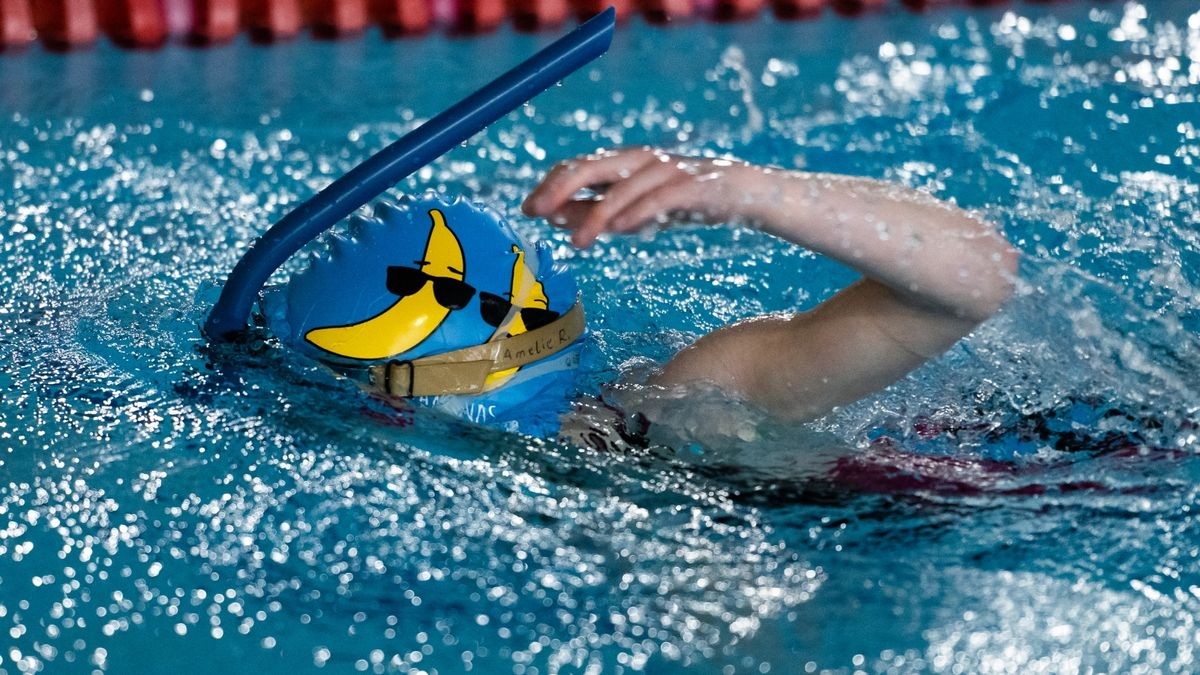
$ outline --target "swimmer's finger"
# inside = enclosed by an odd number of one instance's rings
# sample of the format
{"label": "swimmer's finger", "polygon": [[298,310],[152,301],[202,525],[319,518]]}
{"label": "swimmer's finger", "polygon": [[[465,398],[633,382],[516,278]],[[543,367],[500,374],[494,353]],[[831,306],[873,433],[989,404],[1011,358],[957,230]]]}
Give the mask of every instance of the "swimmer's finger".
{"label": "swimmer's finger", "polygon": [[685,212],[692,200],[687,194],[688,181],[684,178],[677,178],[662,183],[642,194],[625,208],[607,221],[603,229],[576,230],[572,236],[572,243],[579,248],[588,248],[603,232],[629,233],[639,230],[653,222],[665,223],[676,214]]}
{"label": "swimmer's finger", "polygon": [[526,214],[534,216],[544,216],[552,213],[569,200],[581,189],[594,185],[610,184],[629,176],[642,166],[655,158],[655,152],[647,147],[605,153],[593,156],[564,161],[556,165],[526,199],[522,206]]}
{"label": "swimmer's finger", "polygon": [[625,180],[615,183],[605,194],[602,200],[597,201],[573,235],[573,241],[578,245],[585,241],[588,245],[604,232],[613,229],[612,218],[645,195],[657,189],[664,184],[671,182],[680,174],[678,168],[664,156],[643,166]]}
{"label": "swimmer's finger", "polygon": [[555,227],[570,230],[578,229],[583,222],[587,219],[588,215],[599,201],[590,200],[573,200],[569,201],[550,214],[546,216],[547,221]]}
{"label": "swimmer's finger", "polygon": [[612,151],[561,162],[552,169],[524,202],[523,209],[528,215],[548,215],[572,198],[581,189],[591,187],[605,187],[632,174],[639,167],[653,158],[653,151],[646,149]]}

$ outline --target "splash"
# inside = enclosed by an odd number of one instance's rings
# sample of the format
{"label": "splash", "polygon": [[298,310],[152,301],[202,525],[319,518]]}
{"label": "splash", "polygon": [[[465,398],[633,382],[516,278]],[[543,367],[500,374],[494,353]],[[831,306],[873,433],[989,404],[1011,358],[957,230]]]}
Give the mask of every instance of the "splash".
{"label": "splash", "polygon": [[601,145],[651,143],[696,153],[885,178],[953,200],[995,222],[1025,254],[1022,296],[953,351],[892,388],[798,431],[706,399],[679,404],[723,430],[729,442],[705,446],[685,434],[620,454],[479,429],[426,411],[405,417],[376,407],[260,334],[248,344],[213,354],[197,334],[218,281],[267,223],[476,84],[449,64],[480,61],[538,38],[504,33],[468,41],[313,43],[130,55],[101,47],[91,54],[6,56],[0,76],[0,388],[0,629],[9,639],[0,666],[5,672],[214,670],[404,672],[774,672],[852,670],[1188,671],[1194,649],[1198,416],[1199,137],[1194,117],[1200,18],[1186,2],[959,11],[792,24],[758,23],[663,31],[632,24],[592,82],[523,108],[397,188],[464,194],[493,205],[531,236],[548,239],[578,272],[594,330],[582,387],[595,394],[608,382],[633,379],[702,333],[741,317],[811,307],[854,278],[850,271],[749,229],[680,227],[574,252],[560,233],[520,218],[516,206],[551,161]]}

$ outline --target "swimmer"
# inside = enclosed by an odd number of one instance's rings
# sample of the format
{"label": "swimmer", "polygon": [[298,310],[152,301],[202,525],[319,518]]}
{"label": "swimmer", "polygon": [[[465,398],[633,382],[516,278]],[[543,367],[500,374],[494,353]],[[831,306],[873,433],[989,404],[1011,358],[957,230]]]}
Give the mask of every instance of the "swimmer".
{"label": "swimmer", "polygon": [[[710,223],[744,222],[855,267],[864,277],[809,312],[755,318],[720,329],[684,349],[648,380],[649,386],[618,386],[601,398],[570,401],[586,332],[583,302],[569,268],[554,262],[548,244],[530,245],[498,214],[460,199],[448,201],[433,193],[378,203],[372,215],[354,215],[348,237],[334,238],[282,287],[263,295],[263,314],[271,333],[392,408],[432,407],[475,423],[597,447],[624,448],[697,441],[704,447],[759,441],[760,420],[810,420],[884,387],[945,350],[1000,308],[1013,289],[1017,253],[988,224],[959,209],[920,192],[867,179],[786,171],[727,160],[684,158],[645,148],[604,153],[560,164],[528,195],[525,210],[572,231],[573,243],[586,248],[603,234],[631,232],[683,212]],[[577,197],[585,188],[600,196]]]}
{"label": "swimmer", "polygon": [[[602,235],[628,233],[684,216],[710,224],[742,221],[794,244],[831,257],[859,271],[864,277],[808,312],[752,318],[714,331],[677,353],[648,383],[674,395],[694,387],[710,387],[786,421],[811,420],[880,390],[946,350],[1001,308],[1014,289],[1018,255],[996,228],[964,210],[919,191],[867,178],[791,171],[730,160],[683,157],[648,147],[601,152],[557,164],[525,200],[522,210],[570,231],[574,246],[588,248]],[[651,424],[657,423],[654,402],[644,398],[637,406]],[[579,197],[582,190],[595,191],[596,197]]]}

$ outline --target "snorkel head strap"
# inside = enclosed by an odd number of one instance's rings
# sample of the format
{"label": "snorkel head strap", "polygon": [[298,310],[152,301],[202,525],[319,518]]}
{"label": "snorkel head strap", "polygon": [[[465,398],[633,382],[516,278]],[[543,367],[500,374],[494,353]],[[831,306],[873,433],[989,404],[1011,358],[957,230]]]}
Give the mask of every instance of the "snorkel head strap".
{"label": "snorkel head strap", "polygon": [[371,394],[386,398],[404,398],[447,395],[473,395],[486,391],[490,376],[550,358],[572,345],[586,330],[582,304],[576,303],[568,312],[548,325],[515,336],[511,336],[480,345],[413,360],[393,360],[367,368],[365,381],[344,367],[330,366],[336,372],[350,377]]}

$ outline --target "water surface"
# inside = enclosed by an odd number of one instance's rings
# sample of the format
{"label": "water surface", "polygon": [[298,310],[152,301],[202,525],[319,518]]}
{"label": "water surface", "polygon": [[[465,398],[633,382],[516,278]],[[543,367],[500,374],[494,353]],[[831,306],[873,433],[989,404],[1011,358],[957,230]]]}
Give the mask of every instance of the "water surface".
{"label": "water surface", "polygon": [[215,287],[258,232],[347,169],[552,38],[503,32],[474,39],[364,40],[130,53],[108,47],[60,56],[36,51],[0,59],[0,628],[0,671],[156,673],[203,670],[536,673],[906,671],[1191,671],[1200,607],[1197,432],[1200,253],[1200,15],[1189,1],[1084,3],[864,17],[657,29],[634,21],[622,27],[610,55],[398,186],[467,195],[509,214],[528,236],[553,239],[579,276],[594,330],[581,386],[590,391],[661,361],[699,334],[740,317],[810,307],[855,278],[848,269],[745,228],[682,228],[610,241],[585,254],[570,250],[563,235],[519,216],[518,203],[552,161],[606,145],[648,143],[787,166],[881,177],[930,191],[993,219],[1023,253],[1024,293],[958,347],[890,389],[803,429],[764,425],[756,441],[618,455],[506,434],[422,413],[407,427],[370,412],[358,392],[329,380],[268,341],[212,353],[197,334]]}

